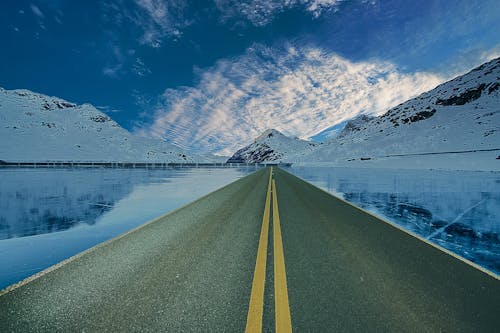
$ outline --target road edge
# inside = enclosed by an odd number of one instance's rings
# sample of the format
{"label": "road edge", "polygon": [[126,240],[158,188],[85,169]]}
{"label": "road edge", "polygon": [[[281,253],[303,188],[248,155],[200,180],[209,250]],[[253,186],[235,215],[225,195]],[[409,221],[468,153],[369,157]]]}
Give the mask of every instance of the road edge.
{"label": "road edge", "polygon": [[67,264],[99,249],[132,233],[161,220],[206,198],[207,197],[225,189],[233,184],[258,172],[266,168],[261,168],[247,175],[204,195],[201,197],[185,204],[180,207],[165,213],[136,227],[118,235],[101,243],[99,243],[87,249],[46,268],[20,281],[10,285],[0,291],[0,297],[21,287],[45,275],[62,267]]}
{"label": "road edge", "polygon": [[482,272],[497,280],[500,280],[500,276],[493,272],[451,251],[439,245],[434,243],[411,231],[407,230],[400,226],[388,220],[384,217],[377,215],[351,203],[342,198],[335,195],[305,180],[281,168],[275,167],[278,169],[291,176],[292,176],[305,183],[312,186],[317,189],[332,197],[341,201],[356,209],[377,219],[378,220],[387,224],[398,230],[403,232],[441,251]]}

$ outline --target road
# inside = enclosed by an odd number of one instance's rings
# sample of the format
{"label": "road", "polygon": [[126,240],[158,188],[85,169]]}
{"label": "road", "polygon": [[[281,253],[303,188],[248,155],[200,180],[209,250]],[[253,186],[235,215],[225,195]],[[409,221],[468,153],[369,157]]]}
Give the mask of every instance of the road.
{"label": "road", "polygon": [[0,295],[0,332],[82,331],[257,332],[261,331],[332,332],[426,332],[447,331],[452,332],[497,331],[500,326],[500,284],[497,276],[485,272],[277,168],[266,168],[249,175],[190,204],[110,241],[91,249]]}

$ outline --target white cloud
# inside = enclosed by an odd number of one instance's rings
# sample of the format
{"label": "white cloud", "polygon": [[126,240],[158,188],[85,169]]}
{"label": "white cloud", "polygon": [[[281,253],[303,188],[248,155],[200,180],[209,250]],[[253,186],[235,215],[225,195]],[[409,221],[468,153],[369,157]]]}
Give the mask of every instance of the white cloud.
{"label": "white cloud", "polygon": [[[177,40],[182,37],[185,28],[194,24],[197,15],[205,15],[209,12],[193,12],[188,10],[189,2],[185,0],[134,0],[133,8],[126,7],[122,0],[116,0],[112,2],[103,2],[102,6],[104,19],[111,21],[121,28],[126,24],[130,24],[140,29],[139,44],[148,45],[154,48],[160,48],[165,39]],[[249,21],[256,26],[264,26],[271,22],[277,13],[299,6],[317,18],[324,12],[335,9],[342,0],[212,0],[218,10],[222,23],[229,20],[244,21]]]}
{"label": "white cloud", "polygon": [[122,112],[122,110],[114,108],[108,105],[103,105],[99,106],[95,106],[97,109],[104,113],[109,114],[117,113]]}
{"label": "white cloud", "polygon": [[327,11],[331,9],[336,7],[341,1],[342,0],[311,0],[307,1],[304,1],[305,4],[308,11],[310,11],[315,17],[319,17],[320,16],[322,12]]}
{"label": "white cloud", "polygon": [[110,77],[116,78],[117,77],[119,72],[122,68],[122,65],[120,64],[117,65],[104,67],[102,71],[103,75]]}
{"label": "white cloud", "polygon": [[112,42],[109,42],[108,48],[109,48],[112,55],[113,56],[109,58],[114,61],[109,63],[104,67],[102,71],[103,75],[110,77],[115,78],[119,77],[123,70],[126,60],[126,58],[123,53],[120,47]]}
{"label": "white cloud", "polygon": [[489,50],[481,52],[480,56],[479,57],[479,63],[483,63],[488,62],[492,60],[500,57],[500,45],[497,46]]}
{"label": "white cloud", "polygon": [[32,4],[30,4],[30,8],[35,15],[41,19],[45,18],[43,13],[36,5]]}
{"label": "white cloud", "polygon": [[63,23],[62,20],[62,15],[63,17],[62,12],[61,14],[54,16],[55,23],[56,21],[58,24],[62,24]]}
{"label": "white cloud", "polygon": [[102,74],[111,78],[118,78],[125,74],[130,73],[137,75],[135,76],[143,77],[151,74],[151,70],[144,62],[141,58],[135,55],[136,51],[134,49],[130,49],[125,52],[121,49],[119,45],[112,42],[110,42],[108,46],[111,55],[108,62],[102,71]]}
{"label": "white cloud", "polygon": [[389,62],[352,62],[341,57],[316,48],[298,49],[290,45],[280,50],[256,45],[240,57],[220,61],[212,68],[200,73],[198,86],[174,90],[167,88],[157,109],[153,123],[147,127],[135,130],[142,135],[164,138],[182,147],[188,147],[200,152],[210,151],[222,154],[229,154],[249,143],[266,129],[275,128],[289,135],[308,138],[338,123],[362,113],[379,114],[393,106],[434,87],[445,79],[430,73],[403,74]]}
{"label": "white cloud", "polygon": [[165,39],[176,40],[182,36],[183,29],[191,25],[194,22],[188,18],[187,6],[188,6],[187,0],[133,0],[131,6],[126,0],[114,0],[112,1],[105,1],[101,3],[103,21],[112,23],[117,27],[119,32],[132,26],[133,35],[137,34],[136,38],[138,43],[142,45],[147,45],[154,48],[160,48]]}
{"label": "white cloud", "polygon": [[134,74],[138,76],[143,77],[147,75],[151,74],[151,71],[145,64],[142,60],[142,59],[138,57],[136,58],[131,70]]}
{"label": "white cloud", "polygon": [[317,18],[324,12],[332,9],[336,9],[338,5],[343,0],[213,0],[221,13],[221,19],[224,21],[241,17],[245,18],[256,26],[264,26],[271,22],[277,14],[291,8],[300,6]]}
{"label": "white cloud", "polygon": [[186,4],[184,0],[169,1],[159,0],[134,0],[139,10],[134,13],[132,20],[143,29],[143,33],[140,40],[141,44],[146,44],[156,48],[161,46],[162,39],[166,37],[176,39],[182,35],[182,29],[190,25],[192,23],[185,18],[185,10]]}

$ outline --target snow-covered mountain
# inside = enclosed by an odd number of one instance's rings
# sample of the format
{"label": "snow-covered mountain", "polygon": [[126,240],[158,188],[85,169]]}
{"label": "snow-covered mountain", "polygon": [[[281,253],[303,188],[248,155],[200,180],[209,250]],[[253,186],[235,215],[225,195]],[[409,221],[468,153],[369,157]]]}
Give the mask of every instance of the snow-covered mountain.
{"label": "snow-covered mountain", "polygon": [[500,170],[500,160],[496,159],[500,154],[500,57],[480,66],[468,73],[438,86],[434,89],[395,107],[379,117],[374,117],[363,115],[349,122],[339,136],[326,142],[313,151],[307,152],[302,156],[296,153],[297,158],[294,162],[301,164],[385,166],[417,168],[444,168]]}
{"label": "snow-covered mountain", "polygon": [[45,161],[49,160],[100,161],[128,161],[167,162],[189,162],[200,159],[190,156],[177,147],[162,141],[144,138],[133,135],[121,127],[109,117],[89,104],[77,105],[55,97],[51,97],[26,90],[7,90],[0,88],[0,160],[13,161]]}
{"label": "snow-covered mountain", "polygon": [[[488,170],[500,170],[500,108],[500,57],[480,66],[471,71],[395,107],[379,117],[363,115],[347,123],[339,135],[321,144],[288,137],[275,130],[267,130],[250,145],[237,151],[227,162],[290,162],[299,165],[373,166],[407,168],[430,168]],[[216,161],[208,156],[189,156],[181,149],[165,142],[135,136],[119,126],[115,121],[89,104],[77,105],[55,97],[51,97],[25,90],[7,90],[0,88],[0,160],[15,161],[75,160],[82,161],[136,161],[171,162]]]}
{"label": "snow-covered mountain", "polygon": [[318,144],[310,141],[301,140],[297,138],[291,138],[284,135],[280,132],[274,129],[268,129],[262,134],[251,144],[237,151],[232,157],[228,159],[227,163],[249,163],[272,162],[282,162],[298,158],[297,154],[301,155],[316,148]]}

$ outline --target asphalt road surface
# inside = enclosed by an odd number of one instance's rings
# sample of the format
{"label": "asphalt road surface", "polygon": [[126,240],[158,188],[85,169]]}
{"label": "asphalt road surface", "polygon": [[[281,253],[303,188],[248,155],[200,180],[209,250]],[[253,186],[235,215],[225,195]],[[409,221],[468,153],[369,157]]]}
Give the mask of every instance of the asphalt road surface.
{"label": "asphalt road surface", "polygon": [[3,292],[0,296],[0,332],[140,331],[195,332],[287,332],[292,330],[299,332],[498,332],[500,328],[500,284],[497,276],[483,271],[277,168],[260,170],[194,202],[117,238],[89,250]]}

